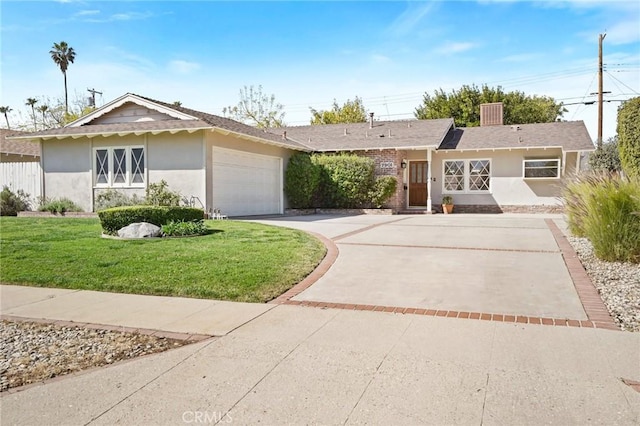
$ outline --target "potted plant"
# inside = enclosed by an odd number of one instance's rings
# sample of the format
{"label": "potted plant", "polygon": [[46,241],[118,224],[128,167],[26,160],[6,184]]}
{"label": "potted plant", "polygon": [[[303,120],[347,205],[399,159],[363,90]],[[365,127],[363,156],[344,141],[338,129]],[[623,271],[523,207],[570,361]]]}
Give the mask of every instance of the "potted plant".
{"label": "potted plant", "polygon": [[453,212],[453,200],[452,196],[448,195],[446,195],[442,197],[442,205],[443,213],[445,214],[449,214]]}

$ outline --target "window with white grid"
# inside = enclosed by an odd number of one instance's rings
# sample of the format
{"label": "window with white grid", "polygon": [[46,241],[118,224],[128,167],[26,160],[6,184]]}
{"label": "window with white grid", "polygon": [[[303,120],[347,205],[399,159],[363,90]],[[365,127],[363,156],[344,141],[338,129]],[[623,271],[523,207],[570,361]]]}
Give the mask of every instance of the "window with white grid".
{"label": "window with white grid", "polygon": [[145,183],[145,162],[144,147],[111,147],[107,148],[94,148],[94,183],[96,187],[144,187]]}
{"label": "window with white grid", "polygon": [[472,159],[468,160],[443,160],[443,193],[487,193],[491,191],[491,159]]}

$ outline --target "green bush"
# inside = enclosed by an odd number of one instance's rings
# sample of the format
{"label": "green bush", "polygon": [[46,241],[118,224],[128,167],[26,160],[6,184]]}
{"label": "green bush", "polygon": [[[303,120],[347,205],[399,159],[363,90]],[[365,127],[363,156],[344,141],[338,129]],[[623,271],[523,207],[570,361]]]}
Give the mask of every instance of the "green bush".
{"label": "green bush", "polygon": [[17,216],[17,213],[21,211],[26,211],[30,209],[29,193],[28,195],[22,190],[17,190],[15,193],[6,186],[5,185],[0,193],[0,216]]}
{"label": "green bush", "polygon": [[603,144],[602,147],[597,149],[589,155],[589,165],[591,169],[597,172],[618,172],[622,170],[618,147],[617,137],[613,137]]}
{"label": "green bush", "polygon": [[383,176],[378,178],[377,178],[372,192],[370,195],[371,201],[374,207],[379,208],[383,207],[384,203],[394,194],[397,188],[397,179],[392,176]]}
{"label": "green bush", "polygon": [[98,194],[95,200],[94,210],[97,211],[115,207],[138,205],[143,204],[143,201],[135,194],[130,197],[124,193],[113,189],[108,189]]}
{"label": "green bush", "polygon": [[588,238],[594,247],[594,253],[598,258],[608,261],[624,261],[638,263],[640,259],[640,179],[634,178],[625,178],[618,175],[594,174],[580,177],[566,186],[564,197],[570,231],[575,235]]}
{"label": "green bush", "polygon": [[162,206],[124,206],[103,210],[98,212],[99,217],[103,231],[108,234],[115,235],[118,230],[132,223],[147,222],[161,227],[171,222],[200,220],[204,218],[204,210],[190,207]]}
{"label": "green bush", "polygon": [[167,236],[189,236],[204,235],[210,232],[202,219],[201,220],[187,221],[172,221],[162,226],[162,232]]}
{"label": "green bush", "polygon": [[308,153],[295,153],[289,160],[285,176],[284,190],[292,208],[308,208],[313,207],[314,199],[320,180],[320,170],[319,166],[313,163]]}
{"label": "green bush", "polygon": [[38,210],[42,212],[47,211],[54,214],[63,214],[66,212],[80,212],[84,211],[82,207],[78,206],[75,202],[67,198],[60,198],[51,200],[45,199],[42,201]]}
{"label": "green bush", "polygon": [[351,154],[331,155],[320,154],[312,156],[312,162],[321,167],[318,202],[321,207],[332,208],[357,208],[365,206],[371,202],[370,197],[375,185],[374,175],[375,165],[372,159]]}
{"label": "green bush", "polygon": [[182,198],[179,193],[168,190],[168,183],[164,180],[162,180],[158,183],[150,183],[146,190],[145,204],[159,206],[178,206]]}
{"label": "green bush", "polygon": [[626,101],[619,107],[617,123],[618,145],[623,170],[630,176],[640,177],[640,97],[636,97]]}

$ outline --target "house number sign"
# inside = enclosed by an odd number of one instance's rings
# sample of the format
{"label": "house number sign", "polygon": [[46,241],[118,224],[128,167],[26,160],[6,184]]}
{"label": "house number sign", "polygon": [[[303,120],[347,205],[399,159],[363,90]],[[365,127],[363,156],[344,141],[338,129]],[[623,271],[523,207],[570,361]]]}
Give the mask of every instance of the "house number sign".
{"label": "house number sign", "polygon": [[383,169],[391,169],[395,168],[394,163],[391,161],[387,161],[389,162],[380,162],[380,168]]}

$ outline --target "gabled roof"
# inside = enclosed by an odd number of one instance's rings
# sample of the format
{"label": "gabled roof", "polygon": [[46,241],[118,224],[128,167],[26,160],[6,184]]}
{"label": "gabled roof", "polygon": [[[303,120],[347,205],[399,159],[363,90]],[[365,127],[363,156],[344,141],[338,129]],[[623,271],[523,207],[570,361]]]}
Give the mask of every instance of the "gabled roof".
{"label": "gabled roof", "polygon": [[287,140],[294,140],[311,148],[316,151],[333,151],[387,149],[424,149],[428,147],[435,148],[440,144],[449,130],[453,125],[453,119],[393,121],[374,121],[372,126],[368,123],[358,123],[302,126],[278,128],[270,130],[286,136]]}
{"label": "gabled roof", "polygon": [[[226,135],[231,134],[244,139],[283,147],[298,150],[309,151],[309,148],[294,141],[288,141],[277,135],[230,119],[174,105],[133,94],[128,93],[62,128],[51,129],[15,137],[21,139],[50,139],[79,138],[85,136],[105,136],[148,133],[157,134],[165,132],[176,133],[182,131],[194,132],[198,130],[209,130]],[[129,102],[159,111],[173,118],[161,121],[148,121],[105,124],[91,124],[92,121]]]}
{"label": "gabled roof", "polygon": [[556,147],[561,148],[565,151],[589,151],[595,149],[587,129],[582,121],[574,121],[572,122],[559,122],[493,126],[458,128],[448,135],[438,149],[443,150],[472,150],[495,149],[542,148]]}
{"label": "gabled roof", "polygon": [[13,131],[5,129],[0,129],[0,153],[5,154],[21,155],[25,156],[40,157],[40,147],[38,143],[26,140],[11,140],[5,138],[12,137],[28,134],[25,132],[17,131]]}

